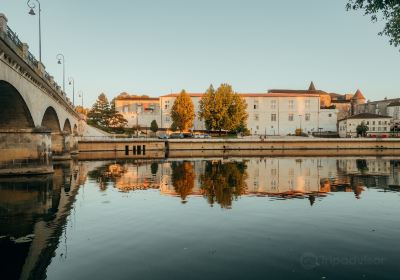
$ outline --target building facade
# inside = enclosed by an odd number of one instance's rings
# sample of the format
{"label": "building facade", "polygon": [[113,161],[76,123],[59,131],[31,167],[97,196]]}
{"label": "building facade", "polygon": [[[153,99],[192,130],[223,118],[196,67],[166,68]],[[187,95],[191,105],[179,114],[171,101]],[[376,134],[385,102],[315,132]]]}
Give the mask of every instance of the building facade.
{"label": "building facade", "polygon": [[339,136],[342,138],[354,138],[358,136],[357,131],[357,127],[363,123],[368,127],[367,136],[374,137],[388,137],[390,132],[391,116],[383,116],[375,114],[367,113],[362,113],[352,116],[348,117],[338,122]]}
{"label": "building facade", "polygon": [[134,95],[130,95],[126,93],[122,93],[114,99],[116,110],[123,115],[128,122],[128,127],[134,127],[138,125],[143,128],[149,128],[152,121],[155,120],[160,128],[161,116],[161,111],[159,98],[155,98],[144,95],[140,96]]}
{"label": "building facade", "polygon": [[357,114],[364,113],[368,113],[381,115],[386,116],[394,116],[394,110],[391,110],[390,107],[394,106],[395,108],[396,104],[400,104],[400,98],[395,98],[397,99],[386,99],[375,101],[370,101],[363,104],[358,104],[356,107],[355,113]]}

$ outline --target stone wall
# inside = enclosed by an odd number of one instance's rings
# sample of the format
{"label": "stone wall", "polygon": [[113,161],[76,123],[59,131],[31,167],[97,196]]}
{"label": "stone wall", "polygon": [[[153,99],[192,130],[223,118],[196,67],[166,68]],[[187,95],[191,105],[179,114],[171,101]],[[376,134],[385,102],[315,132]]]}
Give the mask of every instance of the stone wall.
{"label": "stone wall", "polygon": [[47,131],[36,131],[33,129],[11,130],[0,130],[0,174],[9,173],[14,173],[13,170],[17,173],[23,170],[27,170],[27,173],[44,173],[52,171],[51,160],[51,134]]}

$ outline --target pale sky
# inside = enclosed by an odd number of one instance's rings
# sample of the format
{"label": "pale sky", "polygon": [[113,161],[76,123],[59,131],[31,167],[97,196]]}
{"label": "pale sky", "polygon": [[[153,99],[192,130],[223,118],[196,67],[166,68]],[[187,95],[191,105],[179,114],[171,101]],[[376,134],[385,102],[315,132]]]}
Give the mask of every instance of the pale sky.
{"label": "pale sky", "polygon": [[[204,92],[211,82],[216,87],[222,82],[230,83],[237,92],[263,92],[273,88],[306,89],[312,79],[318,88],[329,92],[354,93],[359,87],[367,99],[374,100],[385,98],[400,97],[400,51],[389,45],[388,38],[376,35],[382,28],[382,23],[374,24],[360,12],[347,12],[345,8],[346,0],[144,0],[91,1],[87,0],[41,0],[42,10],[42,59],[47,71],[62,85],[62,67],[57,64],[56,56],[60,51],[66,56],[66,76],[75,77],[76,89],[84,92],[84,106],[91,106],[100,92],[105,92],[110,99],[123,91],[157,96],[185,89],[192,92]],[[19,36],[22,41],[29,44],[31,52],[38,58],[38,17],[28,15],[28,8],[25,0],[0,0],[0,12],[8,17],[8,24]],[[66,86],[67,95],[72,97],[72,87]],[[80,103],[76,95],[76,103]]]}

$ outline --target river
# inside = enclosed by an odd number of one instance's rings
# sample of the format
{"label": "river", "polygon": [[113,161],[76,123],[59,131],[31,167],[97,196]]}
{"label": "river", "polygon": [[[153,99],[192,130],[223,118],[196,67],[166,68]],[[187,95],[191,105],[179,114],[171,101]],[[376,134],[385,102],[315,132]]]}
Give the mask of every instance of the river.
{"label": "river", "polygon": [[400,158],[382,157],[351,157],[335,158],[252,157],[248,158],[200,158],[156,160],[70,161],[54,164],[54,174],[37,176],[0,177],[0,279],[242,279],[398,279],[400,252]]}

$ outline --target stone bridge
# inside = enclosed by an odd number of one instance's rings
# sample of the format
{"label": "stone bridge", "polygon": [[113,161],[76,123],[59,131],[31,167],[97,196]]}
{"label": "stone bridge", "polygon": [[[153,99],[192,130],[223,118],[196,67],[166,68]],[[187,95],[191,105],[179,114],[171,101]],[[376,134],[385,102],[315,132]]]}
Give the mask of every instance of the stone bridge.
{"label": "stone bridge", "polygon": [[45,66],[30,53],[28,45],[22,42],[7,24],[7,19],[4,14],[0,14],[0,169],[6,169],[17,164],[21,167],[29,168],[29,164],[37,166],[37,161],[47,164],[51,158],[68,158],[77,148],[75,137],[80,134],[82,123],[83,122],[66,95],[55,82],[53,77],[45,71]]}

